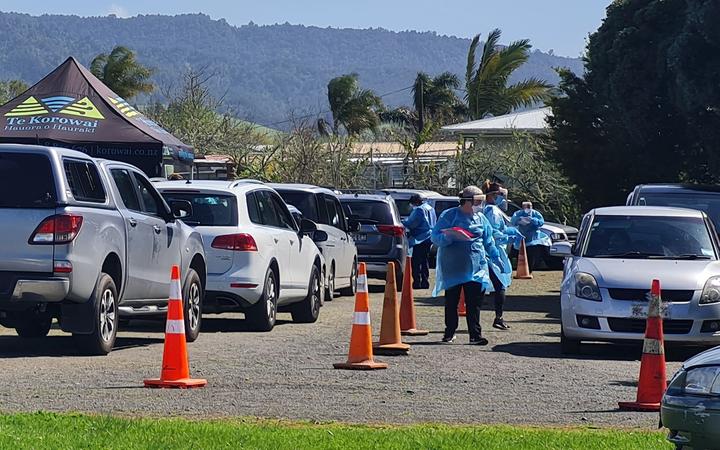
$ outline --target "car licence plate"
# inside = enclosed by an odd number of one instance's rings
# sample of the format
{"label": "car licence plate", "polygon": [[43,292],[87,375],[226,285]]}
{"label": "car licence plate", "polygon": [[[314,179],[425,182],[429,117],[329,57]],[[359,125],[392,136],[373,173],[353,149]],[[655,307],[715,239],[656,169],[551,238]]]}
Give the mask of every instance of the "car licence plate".
{"label": "car licence plate", "polygon": [[[632,303],[632,318],[642,319],[646,319],[648,315],[648,303]],[[660,306],[660,312],[662,317],[666,319],[670,318],[671,314],[671,304],[668,302],[662,302]]]}
{"label": "car licence plate", "polygon": [[355,234],[353,237],[354,241],[357,242],[366,242],[367,240],[367,234]]}

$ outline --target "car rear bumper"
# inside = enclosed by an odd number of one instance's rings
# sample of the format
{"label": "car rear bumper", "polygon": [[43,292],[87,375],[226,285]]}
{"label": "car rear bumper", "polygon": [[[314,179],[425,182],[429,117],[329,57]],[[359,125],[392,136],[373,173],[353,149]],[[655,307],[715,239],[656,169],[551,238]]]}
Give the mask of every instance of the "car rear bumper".
{"label": "car rear bumper", "polygon": [[663,401],[661,412],[662,425],[670,430],[668,440],[672,443],[700,449],[720,449],[720,402],[706,398],[684,397],[674,397],[666,395]]}
{"label": "car rear bumper", "polygon": [[40,303],[53,303],[62,301],[66,298],[70,290],[70,282],[68,278],[56,278],[32,279],[20,279],[16,280],[11,292],[4,295],[0,295],[0,301],[5,302]]}
{"label": "car rear bumper", "polygon": [[[603,291],[603,302],[597,302],[581,299],[567,293],[562,293],[562,325],[565,336],[571,339],[594,341],[641,341],[644,337],[646,319],[643,314],[645,310],[638,309],[639,302],[608,299]],[[673,303],[669,305],[664,322],[664,340],[668,342],[702,345],[720,345],[720,329],[709,331],[710,322],[720,322],[720,304],[699,306],[693,301],[685,303]],[[590,324],[580,324],[587,317]]]}
{"label": "car rear bumper", "polygon": [[258,277],[246,276],[241,272],[236,272],[231,274],[215,275],[209,275],[207,281],[205,299],[204,311],[210,313],[219,312],[240,311],[253,305],[259,301],[263,294],[264,284],[264,273]]}

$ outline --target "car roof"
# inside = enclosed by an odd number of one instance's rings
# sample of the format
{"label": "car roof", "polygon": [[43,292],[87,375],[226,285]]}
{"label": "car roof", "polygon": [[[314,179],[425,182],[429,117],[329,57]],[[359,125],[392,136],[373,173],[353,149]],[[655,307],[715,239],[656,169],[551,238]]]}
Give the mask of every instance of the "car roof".
{"label": "car roof", "polygon": [[87,154],[79,151],[61,147],[21,144],[12,144],[0,144],[0,151],[11,152],[46,153],[44,154],[56,153],[65,156],[86,159],[93,159]]}
{"label": "car roof", "polygon": [[427,200],[438,201],[455,201],[459,203],[459,199],[460,200],[458,196],[435,196],[433,197],[427,198]]}
{"label": "car roof", "polygon": [[616,206],[614,207],[605,207],[593,209],[590,213],[595,215],[616,216],[659,216],[682,217],[692,217],[701,218],[705,216],[703,212],[691,209],[670,207],[648,206]]}
{"label": "car roof", "polygon": [[380,190],[394,197],[393,198],[409,199],[413,195],[417,194],[427,199],[430,198],[436,198],[442,195],[434,191],[427,190],[409,189],[401,189],[388,188]]}
{"label": "car roof", "polygon": [[651,184],[645,184],[639,185],[635,188],[643,192],[662,193],[674,193],[686,191],[697,192],[710,192],[715,193],[720,192],[720,185],[683,184],[663,183],[653,183]]}
{"label": "car roof", "polygon": [[343,194],[337,197],[342,201],[344,200],[349,201],[374,201],[388,203],[394,200],[389,195],[375,194]]}
{"label": "car roof", "polygon": [[321,193],[330,195],[335,196],[336,194],[333,190],[323,187],[313,185],[305,184],[281,183],[271,183],[267,185],[278,191],[293,191],[315,193]]}
{"label": "car roof", "polygon": [[270,187],[259,181],[255,180],[235,180],[231,181],[217,180],[174,180],[155,183],[154,185],[158,190],[163,191],[171,190],[176,191],[180,190],[195,191],[209,191],[234,193],[250,191],[260,186]]}

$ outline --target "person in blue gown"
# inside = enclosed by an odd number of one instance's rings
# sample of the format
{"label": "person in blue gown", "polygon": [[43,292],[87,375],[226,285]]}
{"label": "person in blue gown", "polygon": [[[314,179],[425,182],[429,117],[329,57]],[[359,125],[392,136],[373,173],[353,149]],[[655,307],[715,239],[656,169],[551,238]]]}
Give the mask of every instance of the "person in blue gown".
{"label": "person in blue gown", "polygon": [[480,322],[480,309],[485,292],[490,286],[488,258],[503,268],[504,264],[495,245],[492,227],[481,211],[484,198],[481,189],[476,186],[467,186],[460,194],[460,206],[448,209],[440,215],[431,234],[431,240],[438,247],[436,273],[436,279],[433,296],[439,296],[441,292],[445,291],[445,331],[442,341],[448,343],[454,341],[458,323],[458,314],[457,310],[461,292],[464,292],[467,313],[466,318],[471,345],[488,345],[488,340],[482,337]]}
{"label": "person in blue gown", "polygon": [[[524,238],[526,245],[527,257],[530,274],[537,268],[541,258],[552,244],[550,237],[545,233],[541,231],[541,227],[545,224],[544,219],[541,213],[534,209],[531,202],[524,202],[521,209],[515,212],[511,219],[511,224],[516,227]],[[517,250],[520,250],[520,240],[516,240],[513,247]]]}

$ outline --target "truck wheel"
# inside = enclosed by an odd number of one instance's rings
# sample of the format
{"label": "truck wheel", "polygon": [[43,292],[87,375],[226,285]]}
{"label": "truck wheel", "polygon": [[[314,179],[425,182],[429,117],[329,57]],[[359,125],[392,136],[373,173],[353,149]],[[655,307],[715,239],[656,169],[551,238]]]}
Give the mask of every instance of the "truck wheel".
{"label": "truck wheel", "polygon": [[52,321],[52,316],[49,314],[32,311],[28,311],[19,314],[15,323],[15,329],[18,335],[19,336],[25,338],[39,338],[47,336],[51,327]]}
{"label": "truck wheel", "polygon": [[203,287],[199,276],[195,270],[189,268],[187,279],[183,291],[184,309],[183,313],[186,339],[187,342],[194,342],[200,334],[202,318],[202,309],[204,294]]}
{"label": "truck wheel", "polygon": [[294,322],[301,323],[312,323],[316,322],[319,316],[321,294],[320,279],[319,272],[316,266],[313,266],[310,279],[308,294],[304,300],[292,306],[291,311],[291,315]]}
{"label": "truck wheel", "polygon": [[111,352],[115,342],[116,338],[119,319],[118,312],[118,297],[116,285],[111,277],[105,273],[101,273],[92,297],[89,301],[93,302],[94,312],[93,316],[94,320],[93,332],[89,334],[72,334],[79,348],[85,353],[92,355],[105,355]]}
{"label": "truck wheel", "polygon": [[267,332],[272,330],[276,322],[278,293],[279,289],[277,281],[278,279],[272,268],[269,268],[266,274],[263,294],[258,302],[250,307],[245,313],[246,319],[249,323],[249,327],[253,331]]}
{"label": "truck wheel", "polygon": [[356,292],[358,266],[357,261],[354,261],[353,264],[350,277],[350,286],[345,288],[340,291],[342,296],[354,296]]}

